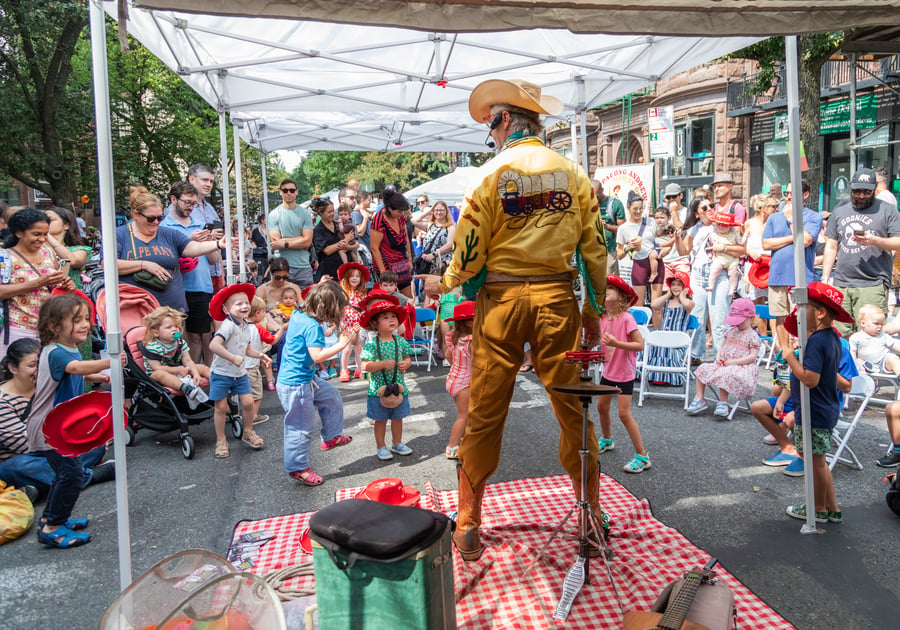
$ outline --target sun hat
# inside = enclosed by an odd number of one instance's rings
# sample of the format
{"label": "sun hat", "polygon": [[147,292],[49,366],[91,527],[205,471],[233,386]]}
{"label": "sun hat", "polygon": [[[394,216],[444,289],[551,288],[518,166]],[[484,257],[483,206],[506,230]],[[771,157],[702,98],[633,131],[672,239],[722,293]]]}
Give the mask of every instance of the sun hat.
{"label": "sun hat", "polygon": [[769,280],[771,256],[766,255],[762,255],[759,260],[754,260],[751,264],[748,274],[748,280],[754,287],[762,289],[767,288]]}
{"label": "sun hat", "polygon": [[371,482],[361,491],[357,494],[355,498],[364,499],[400,506],[416,506],[420,498],[420,492],[414,487],[404,485],[400,479],[396,478],[383,478]]}
{"label": "sun hat", "polygon": [[360,325],[365,328],[369,328],[371,320],[381,313],[392,312],[396,314],[400,323],[404,323],[409,317],[407,307],[402,307],[388,300],[380,300],[369,304],[360,319]]}
{"label": "sun hat", "polygon": [[540,86],[523,80],[490,79],[481,83],[474,88],[469,98],[469,109],[471,117],[477,122],[489,122],[491,118],[491,106],[499,104],[506,104],[523,109],[543,114],[558,115],[563,111],[564,105],[559,99],[548,95],[542,95]]}
{"label": "sun hat", "polygon": [[252,301],[256,290],[252,284],[248,283],[238,283],[240,284],[229,285],[222,289],[213,296],[210,302],[209,309],[209,313],[212,318],[217,321],[224,321],[226,317],[223,307],[229,298],[236,294],[243,293],[247,296],[248,301]]}
{"label": "sun hat", "polygon": [[716,172],[713,179],[712,184],[714,185],[718,183],[725,183],[734,184],[734,179],[732,174],[725,172]]}
{"label": "sun hat", "polygon": [[737,227],[741,225],[736,222],[733,214],[726,212],[714,212],[711,217],[711,220],[715,223],[722,225],[733,227]]}
{"label": "sun hat", "polygon": [[465,301],[454,306],[453,316],[443,321],[452,322],[473,319],[475,312],[475,301]]}
{"label": "sun hat", "polygon": [[732,302],[728,315],[724,320],[724,324],[734,326],[743,323],[746,319],[754,317],[756,313],[755,304],[748,298],[738,298]]}
{"label": "sun hat", "polygon": [[50,446],[63,456],[72,457],[84,454],[104,444],[113,438],[112,392],[93,391],[76,397],[55,406],[47,415],[42,428],[45,439]]}
{"label": "sun hat", "polygon": [[818,281],[814,281],[807,286],[809,300],[814,300],[827,307],[834,312],[836,321],[846,323],[855,323],[854,317],[843,308],[844,295],[841,291],[830,285]]}
{"label": "sun hat", "polygon": [[630,306],[634,306],[638,302],[638,297],[633,288],[620,277],[615,275],[609,275],[607,281],[608,286],[611,285],[625,294],[630,299]]}
{"label": "sun hat", "polygon": [[850,189],[874,190],[876,186],[876,177],[874,171],[868,168],[859,168],[853,175],[850,184]]}
{"label": "sun hat", "polygon": [[675,280],[681,281],[688,295],[692,295],[692,290],[689,275],[683,271],[679,270],[675,270],[674,273],[666,276],[665,282],[668,287],[671,287],[671,283]]}
{"label": "sun hat", "polygon": [[339,281],[343,280],[344,275],[352,269],[357,269],[362,273],[364,283],[368,282],[370,278],[370,272],[366,266],[356,262],[348,262],[343,264],[338,268],[337,273],[338,279]]}

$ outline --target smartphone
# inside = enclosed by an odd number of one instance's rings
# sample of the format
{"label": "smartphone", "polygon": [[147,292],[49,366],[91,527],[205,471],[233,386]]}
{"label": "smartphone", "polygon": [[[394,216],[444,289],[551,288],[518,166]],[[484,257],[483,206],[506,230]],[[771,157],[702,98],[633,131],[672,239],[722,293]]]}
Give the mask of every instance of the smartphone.
{"label": "smartphone", "polygon": [[855,229],[854,231],[854,235],[859,236],[864,236],[866,235],[866,231],[864,230]]}
{"label": "smartphone", "polygon": [[58,259],[58,270],[67,274],[68,274],[70,265],[70,259]]}
{"label": "smartphone", "polygon": [[203,229],[211,231],[211,230],[224,229],[224,221],[215,221],[217,222],[207,223]]}

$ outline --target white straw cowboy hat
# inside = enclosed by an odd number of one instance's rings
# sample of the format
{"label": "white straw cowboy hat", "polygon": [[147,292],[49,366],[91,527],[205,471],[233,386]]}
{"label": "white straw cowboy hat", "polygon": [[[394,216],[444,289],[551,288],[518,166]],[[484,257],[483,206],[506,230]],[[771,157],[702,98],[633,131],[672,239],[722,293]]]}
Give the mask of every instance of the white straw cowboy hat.
{"label": "white straw cowboy hat", "polygon": [[469,99],[469,113],[476,122],[489,122],[491,118],[491,106],[498,104],[506,104],[530,111],[552,115],[558,115],[563,111],[564,105],[559,99],[546,95],[542,95],[540,86],[521,80],[512,80],[493,79],[482,82],[475,87]]}

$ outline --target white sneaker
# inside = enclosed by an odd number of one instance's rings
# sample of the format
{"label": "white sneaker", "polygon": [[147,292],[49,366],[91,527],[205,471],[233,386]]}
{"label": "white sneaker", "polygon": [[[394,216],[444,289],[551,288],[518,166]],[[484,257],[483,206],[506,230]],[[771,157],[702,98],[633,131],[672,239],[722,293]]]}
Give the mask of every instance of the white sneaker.
{"label": "white sneaker", "polygon": [[727,418],[730,412],[727,402],[720,401],[716,405],[714,412],[714,415],[720,417],[725,417]]}
{"label": "white sneaker", "polygon": [[697,415],[707,410],[708,409],[708,405],[705,400],[695,397],[690,404],[686,411],[687,415]]}
{"label": "white sneaker", "polygon": [[772,446],[777,445],[777,441],[774,436],[770,435],[772,434],[767,434],[763,439],[764,444]]}

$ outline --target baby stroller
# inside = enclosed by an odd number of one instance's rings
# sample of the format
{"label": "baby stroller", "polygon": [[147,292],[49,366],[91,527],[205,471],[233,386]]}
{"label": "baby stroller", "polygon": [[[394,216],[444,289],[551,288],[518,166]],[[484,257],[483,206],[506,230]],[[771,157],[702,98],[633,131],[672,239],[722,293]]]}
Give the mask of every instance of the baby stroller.
{"label": "baby stroller", "polygon": [[[130,400],[126,430],[126,445],[131,446],[135,444],[137,431],[142,428],[162,433],[177,430],[184,457],[191,460],[195,453],[194,441],[189,432],[189,426],[198,424],[213,417],[214,409],[211,403],[200,403],[196,409],[191,409],[183,393],[167,388],[156,382],[146,373],[142,354],[144,329],[141,323],[142,318],[160,305],[154,296],[140,287],[124,284],[119,284],[121,327],[124,332],[124,349],[126,356],[124,375],[125,397]],[[106,330],[105,289],[98,293],[98,318],[103,329]],[[238,439],[243,433],[242,418],[232,415],[232,432]]]}

